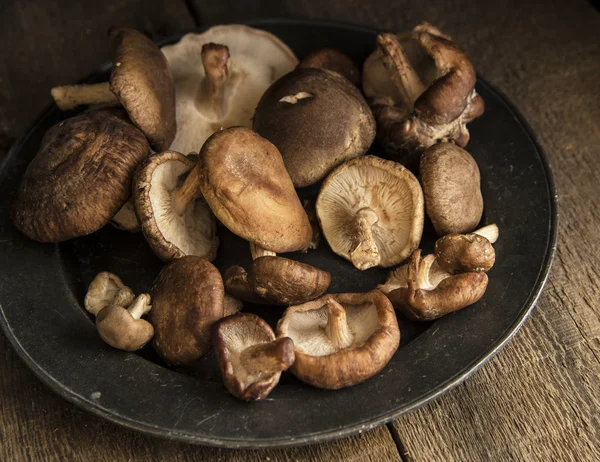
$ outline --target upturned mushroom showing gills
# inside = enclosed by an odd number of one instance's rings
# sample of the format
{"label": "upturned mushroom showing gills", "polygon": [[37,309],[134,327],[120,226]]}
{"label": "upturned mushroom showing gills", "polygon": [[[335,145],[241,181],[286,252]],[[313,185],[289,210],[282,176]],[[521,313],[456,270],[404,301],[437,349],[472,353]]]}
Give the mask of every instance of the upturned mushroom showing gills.
{"label": "upturned mushroom showing gills", "polygon": [[215,353],[222,375],[225,386],[231,394],[240,399],[247,401],[253,401],[265,398],[278,383],[282,372],[288,369],[294,361],[294,346],[292,340],[286,337],[277,339],[269,325],[256,315],[248,313],[241,313],[220,320],[215,325],[212,336]]}
{"label": "upturned mushroom showing gills", "polygon": [[133,29],[119,28],[111,30],[110,40],[114,53],[113,65],[110,82],[90,85],[75,85],[56,87],[52,89],[51,93],[60,110],[69,110],[81,105],[114,102],[120,102],[127,112],[131,120],[146,136],[154,150],[159,151],[167,149],[173,140],[176,130],[175,107],[175,89],[172,75],[166,60],[158,47],[145,35]]}
{"label": "upturned mushroom showing gills", "polygon": [[347,160],[365,154],[369,148],[375,136],[375,121],[369,107],[358,89],[339,74],[325,69],[309,68],[298,68],[284,76],[269,87],[262,97],[256,109],[253,126],[254,130],[277,146],[282,155],[288,172],[296,187],[304,187],[315,183],[322,179],[335,167]]}
{"label": "upturned mushroom showing gills", "polygon": [[133,301],[135,297],[133,291],[127,286],[126,286],[118,276],[109,272],[100,272],[90,284],[84,300],[84,306],[87,311],[95,316],[105,307],[111,305],[115,305],[123,307],[128,307]]}
{"label": "upturned mushroom showing gills", "polygon": [[352,262],[355,267],[362,270],[377,266],[386,267],[395,265],[406,259],[419,244],[423,229],[424,213],[423,196],[420,184],[414,175],[400,164],[373,156],[365,156],[345,163],[332,172],[323,183],[316,204],[317,215],[324,235],[332,250],[338,255]]}
{"label": "upturned mushroom showing gills", "polygon": [[235,234],[265,249],[281,253],[307,249],[312,237],[312,231],[309,219],[300,201],[284,165],[281,155],[275,146],[248,128],[240,127],[233,127],[215,133],[206,141],[201,150],[196,169],[190,173],[183,187],[195,187],[198,182],[205,199],[218,219]]}
{"label": "upturned mushroom showing gills", "polygon": [[462,234],[452,233],[444,236],[438,239],[435,244],[435,253],[437,257],[437,262],[442,269],[452,274],[479,271],[487,272],[491,269],[495,262],[495,251],[492,245],[498,237],[498,229],[496,225],[489,225],[483,228],[467,234]]}
{"label": "upturned mushroom showing gills", "polygon": [[471,232],[477,225],[481,219],[484,206],[480,183],[480,172],[477,164],[473,157],[465,150],[451,143],[438,143],[425,151],[421,156],[420,165],[421,180],[425,201],[425,210],[439,236],[450,233],[464,233]]}
{"label": "upturned mushroom showing gills", "polygon": [[211,330],[215,322],[224,316],[224,291],[222,278],[218,270],[204,258],[193,256],[186,256],[173,261],[163,268],[154,282],[150,292],[153,304],[150,320],[155,330],[153,345],[158,354],[170,365],[183,366],[194,364],[211,349]]}
{"label": "upturned mushroom showing gills", "polygon": [[395,34],[385,33],[378,36],[376,50],[368,57],[363,66],[363,90],[377,121],[377,137],[380,144],[393,157],[413,170],[418,168],[419,154],[438,141],[452,141],[463,147],[468,143],[469,135],[466,125],[484,112],[484,100],[475,92],[476,75],[474,67],[466,54],[446,35],[430,24],[422,23],[408,33]]}
{"label": "upturned mushroom showing gills", "polygon": [[417,249],[412,254],[409,262],[390,273],[385,283],[377,288],[385,293],[393,304],[395,308],[408,318],[414,321],[431,321],[475,303],[482,298],[487,288],[488,278],[486,272],[470,272],[453,275],[442,269],[436,261],[436,256],[432,254],[421,258],[421,250]]}
{"label": "upturned mushroom showing gills", "polygon": [[361,77],[360,72],[350,57],[338,49],[332,48],[323,48],[315,50],[301,60],[297,67],[302,68],[321,68],[336,72],[347,79],[356,86],[360,88],[361,82]]}
{"label": "upturned mushroom showing gills", "polygon": [[198,172],[194,169],[196,162],[185,156],[172,150],[150,156],[137,170],[133,182],[134,188],[133,192],[136,212],[141,224],[143,234],[153,251],[162,259],[167,261],[187,255],[204,257],[211,261],[215,258],[219,242],[216,233],[217,226],[215,217],[204,200],[197,184],[197,178],[188,178]]}
{"label": "upturned mushroom showing gills", "polygon": [[131,190],[131,178],[136,167],[149,153],[149,147],[145,137],[128,119],[124,110],[117,108],[106,108],[86,112],[55,125],[46,132],[39,151],[26,170],[12,206],[12,220],[16,227],[31,239],[42,242],[60,242],[94,232],[106,225],[129,198]]}
{"label": "upturned mushroom showing gills", "polygon": [[389,361],[399,346],[400,332],[392,304],[381,292],[375,290],[364,294],[344,294],[326,295],[316,300],[287,308],[277,327],[277,337],[289,337],[293,340],[295,349],[295,361],[290,370],[301,380],[316,387],[330,389],[337,389],[358,384],[377,374]]}
{"label": "upturned mushroom showing gills", "polygon": [[302,303],[320,296],[329,286],[331,282],[331,277],[330,273],[307,264],[276,256],[264,256],[253,260],[248,274],[242,267],[233,267],[227,270],[224,277],[227,292],[239,299],[252,303],[285,305]]}
{"label": "upturned mushroom showing gills", "polygon": [[272,34],[243,25],[214,26],[201,34],[192,33],[186,34],[175,44],[162,47],[162,51],[167,58],[175,80],[177,116],[177,133],[170,149],[185,153],[199,150],[207,138],[218,129],[234,126],[252,127],[252,116],[260,98],[271,83],[294,68],[298,61],[294,54],[282,41]]}

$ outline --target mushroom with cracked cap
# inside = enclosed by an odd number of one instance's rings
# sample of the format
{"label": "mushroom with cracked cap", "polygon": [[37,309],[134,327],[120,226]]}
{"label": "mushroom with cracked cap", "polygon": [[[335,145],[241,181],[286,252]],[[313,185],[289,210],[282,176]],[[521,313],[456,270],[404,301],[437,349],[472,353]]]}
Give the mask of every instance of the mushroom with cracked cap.
{"label": "mushroom with cracked cap", "polygon": [[115,304],[109,305],[98,312],[96,319],[96,326],[100,336],[104,342],[115,348],[127,351],[135,351],[143,347],[151,340],[154,334],[154,330],[151,323],[140,318],[145,314],[151,311],[150,298],[149,294],[140,294],[131,304],[128,308]]}

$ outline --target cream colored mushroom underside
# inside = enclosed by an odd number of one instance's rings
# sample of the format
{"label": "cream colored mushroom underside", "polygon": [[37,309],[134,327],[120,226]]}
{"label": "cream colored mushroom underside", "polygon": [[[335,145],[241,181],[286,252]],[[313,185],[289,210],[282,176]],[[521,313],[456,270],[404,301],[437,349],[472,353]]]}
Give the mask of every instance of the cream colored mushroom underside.
{"label": "cream colored mushroom underside", "polygon": [[[234,126],[242,126],[251,127],[254,111],[265,90],[277,79],[294,69],[298,62],[292,51],[276,37],[271,34],[244,26],[216,26],[201,34],[187,34],[176,44],[163,47],[162,52],[166,57],[174,77],[176,89],[176,103],[177,133],[170,149],[180,152],[199,151],[206,139],[217,130]],[[199,111],[195,101],[206,76],[201,57],[202,45],[210,42],[225,45],[229,48],[231,61],[230,76],[228,86],[228,102],[226,115],[219,120],[212,120]]]}
{"label": "cream colored mushroom underside", "polygon": [[129,199],[123,206],[115,215],[111,221],[111,224],[116,227],[130,232],[137,232],[141,230],[139,222],[135,213],[134,203],[131,196]]}
{"label": "cream colored mushroom underside", "polygon": [[184,164],[178,161],[169,161],[160,165],[155,169],[149,194],[157,226],[166,240],[174,245],[187,255],[205,256],[212,248],[216,231],[216,220],[209,207],[201,197],[192,202],[186,209],[182,216],[177,215],[174,211],[172,203],[172,192],[181,182],[183,178],[181,176],[188,172],[189,168]]}
{"label": "cream colored mushroom underside", "polygon": [[365,206],[373,209],[380,219],[372,228],[373,236],[381,256],[381,266],[390,266],[396,264],[399,252],[404,249],[411,238],[411,232],[415,226],[422,228],[422,224],[415,223],[414,217],[416,207],[424,207],[418,196],[402,185],[405,181],[376,167],[367,168],[363,165],[349,168],[332,179],[320,195],[317,204],[318,212],[324,234],[333,250],[349,257],[352,247],[351,235],[356,234],[356,229],[353,225],[356,212]]}
{"label": "cream colored mushroom underside", "polygon": [[[435,255],[431,254],[422,258],[418,270],[416,282],[417,288],[424,290],[431,290],[435,288],[445,279],[451,277],[451,274],[442,269],[438,264]],[[390,273],[384,285],[378,285],[378,289],[387,294],[396,289],[408,287],[408,268],[409,264],[405,264]]]}
{"label": "cream colored mushroom underside", "polygon": [[248,372],[240,360],[240,356],[245,349],[251,346],[262,343],[266,343],[274,341],[274,337],[269,336],[265,330],[253,322],[239,322],[221,327],[220,332],[224,341],[225,347],[229,353],[230,359],[230,365],[227,372],[233,375],[247,387],[258,380],[263,379],[272,374],[257,373],[253,374]]}
{"label": "cream colored mushroom underside", "polygon": [[[292,312],[288,314],[287,332],[282,333],[294,341],[295,350],[313,356],[325,356],[339,351],[331,342],[324,331],[327,324],[328,308],[324,306],[313,310]],[[368,339],[380,326],[377,311],[374,305],[370,303],[365,303],[358,305],[342,304],[346,311],[346,317],[349,328],[353,335],[353,342],[350,348],[358,348],[364,345]]]}

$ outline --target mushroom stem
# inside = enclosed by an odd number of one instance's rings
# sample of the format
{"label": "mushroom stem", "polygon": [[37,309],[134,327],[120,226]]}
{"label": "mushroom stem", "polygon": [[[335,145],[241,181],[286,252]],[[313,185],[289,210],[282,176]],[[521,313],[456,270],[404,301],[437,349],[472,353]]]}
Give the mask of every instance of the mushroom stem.
{"label": "mushroom stem", "polygon": [[373,238],[372,227],[379,219],[375,211],[368,207],[364,207],[358,211],[355,218],[356,234],[354,237],[350,253],[351,261],[356,268],[363,270],[379,265],[381,258],[377,245]]}
{"label": "mushroom stem", "polygon": [[280,372],[288,369],[294,361],[294,345],[292,340],[288,337],[283,337],[271,342],[262,343],[253,345],[243,350],[240,356],[240,362],[249,374],[266,374],[268,375]]}
{"label": "mushroom stem", "polygon": [[181,186],[175,189],[172,194],[172,202],[174,210],[179,216],[182,216],[187,208],[200,194],[200,180],[198,172],[198,167],[191,170]]}
{"label": "mushroom stem", "polygon": [[425,87],[408,58],[401,44],[396,36],[390,33],[384,33],[377,36],[377,47],[383,63],[393,83],[398,90],[406,105],[412,108],[414,103],[421,94],[425,91]]}
{"label": "mushroom stem", "polygon": [[349,328],[346,318],[346,311],[344,307],[333,298],[329,298],[327,302],[327,323],[325,327],[325,332],[330,341],[338,349],[348,348],[352,343],[353,339],[353,335]]}
{"label": "mushroom stem", "polygon": [[492,245],[496,242],[499,236],[499,230],[496,224],[490,224],[476,230],[472,232],[486,238]]}
{"label": "mushroom stem", "polygon": [[103,82],[103,83],[83,85],[68,85],[55,87],[51,89],[51,94],[57,106],[62,110],[71,110],[81,105],[109,103],[118,102],[118,98],[109,89],[109,82]]}
{"label": "mushroom stem", "polygon": [[141,294],[134,300],[127,310],[132,317],[132,318],[137,320],[141,318],[144,314],[148,313],[151,309],[150,301],[151,299],[150,295],[146,294]]}
{"label": "mushroom stem", "polygon": [[205,78],[200,88],[196,103],[197,107],[204,115],[213,120],[221,120],[227,112],[226,97],[226,88],[230,78],[230,56],[228,46],[213,43],[209,43],[202,46],[201,56],[202,62],[205,72]]}
{"label": "mushroom stem", "polygon": [[276,253],[272,251],[263,248],[252,242],[250,242],[250,250],[253,261],[254,260],[261,257],[266,256],[276,256]]}

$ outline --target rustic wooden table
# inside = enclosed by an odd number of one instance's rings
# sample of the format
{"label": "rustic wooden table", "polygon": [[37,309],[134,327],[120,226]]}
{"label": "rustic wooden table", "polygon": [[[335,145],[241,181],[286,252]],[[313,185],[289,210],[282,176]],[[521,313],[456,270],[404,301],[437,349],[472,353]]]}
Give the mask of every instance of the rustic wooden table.
{"label": "rustic wooden table", "polygon": [[98,2],[5,0],[0,6],[0,36],[2,40],[0,76],[0,158],[50,101],[49,87],[78,80],[109,58],[105,31],[114,24],[136,27],[156,38],[201,25],[263,17],[294,16],[342,20],[391,29],[407,29],[421,20],[430,21],[455,38],[472,58],[479,72],[509,96],[530,122],[552,163],[560,199],[560,232],[558,252],[549,281],[530,319],[507,347],[468,380],[434,402],[394,422],[360,435],[329,443],[284,450],[233,451],[193,446],[153,438],[128,431],[81,411],[53,394],[33,376],[0,335],[0,460],[346,460],[600,460],[600,249],[597,238],[600,221],[600,161],[598,157],[600,142],[600,13],[586,0],[540,5],[514,1],[500,2],[484,7],[482,2],[462,0],[447,2],[378,1],[267,0],[248,5],[232,1],[109,0]]}

